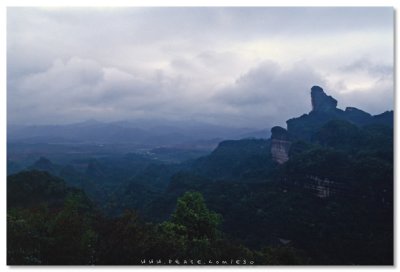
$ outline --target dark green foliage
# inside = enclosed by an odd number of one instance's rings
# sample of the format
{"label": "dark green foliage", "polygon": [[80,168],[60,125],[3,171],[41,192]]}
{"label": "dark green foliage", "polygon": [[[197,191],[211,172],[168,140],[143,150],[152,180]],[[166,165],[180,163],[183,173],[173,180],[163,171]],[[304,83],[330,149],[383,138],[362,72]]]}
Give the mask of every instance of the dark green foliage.
{"label": "dark green foliage", "polygon": [[91,226],[91,218],[87,212],[87,207],[79,195],[69,195],[65,200],[63,208],[59,209],[51,209],[44,206],[36,208],[27,208],[23,209],[17,208],[9,209],[7,213],[7,234],[8,240],[7,255],[8,265],[35,264],[89,264],[93,263],[94,247],[97,239],[97,235],[93,230]]}
{"label": "dark green foliage", "polygon": [[365,140],[359,128],[356,126],[346,121],[340,120],[333,120],[323,125],[321,129],[315,134],[316,141],[322,145],[340,149],[357,149]]}
{"label": "dark green foliage", "polygon": [[[394,112],[373,116],[354,108],[343,111],[336,109],[311,113],[288,121],[288,134],[280,128],[274,128],[273,134],[291,138],[284,139],[292,141],[287,162],[281,165],[273,162],[270,153],[270,140],[251,140],[223,141],[210,155],[181,164],[164,164],[137,154],[87,158],[64,165],[54,164],[42,157],[33,167],[51,172],[85,191],[69,187],[61,179],[42,171],[28,171],[9,176],[7,180],[8,208],[7,216],[8,264],[140,264],[143,259],[181,260],[185,259],[220,260],[243,259],[260,264],[280,265],[313,264],[360,264],[386,265],[393,264],[393,129],[390,124]],[[85,193],[94,201],[102,213],[97,212]]]}
{"label": "dark green foliage", "polygon": [[193,171],[198,174],[208,178],[219,179],[230,179],[251,181],[253,179],[257,179],[261,176],[267,177],[273,170],[275,166],[269,151],[270,147],[270,140],[243,139],[245,140],[233,141],[225,141],[220,143],[219,145],[209,156],[201,158],[195,161],[192,166]]}
{"label": "dark green foliage", "polygon": [[10,265],[39,264],[43,264],[43,254],[41,250],[44,244],[48,242],[48,229],[46,225],[49,219],[48,211],[43,207],[42,209],[33,211],[21,209],[8,209],[7,214],[7,264]]}
{"label": "dark green foliage", "polygon": [[[258,182],[243,179],[239,182],[233,178],[222,180],[211,179],[196,175],[192,175],[188,172],[174,176],[165,194],[152,207],[164,207],[164,215],[157,216],[163,218],[173,211],[175,201],[182,192],[191,190],[200,191],[204,196],[208,206],[223,216],[222,230],[231,237],[252,248],[283,246],[281,240],[290,240],[289,246],[300,258],[302,263],[323,264],[389,264],[393,262],[393,143],[392,128],[380,125],[370,125],[363,127],[358,127],[346,121],[340,120],[333,120],[324,124],[314,134],[313,141],[295,141],[290,149],[290,160],[276,170],[275,176],[268,175],[270,183],[265,183],[263,174],[258,176]],[[335,183],[331,189],[332,195],[327,198],[320,198],[304,186],[310,183],[310,178],[326,179]],[[220,165],[214,161],[224,171],[234,171],[230,166]],[[297,262],[295,258],[290,259],[289,255],[282,254],[286,259],[286,263]],[[149,209],[147,213],[154,214],[155,209]]]}
{"label": "dark green foliage", "polygon": [[217,228],[221,220],[220,216],[215,213],[208,210],[205,204],[203,197],[200,193],[196,192],[186,192],[183,196],[179,198],[177,204],[175,212],[172,215],[171,222],[186,229],[188,240],[199,240],[203,239],[208,240],[212,240],[216,239],[217,235]]}
{"label": "dark green foliage", "polygon": [[292,135],[298,139],[302,140],[309,141],[312,137],[323,125],[329,121],[337,119],[341,119],[342,111],[337,109],[329,113],[323,112],[310,112],[309,114],[305,114],[297,118],[294,118],[287,120],[287,124],[288,132]]}
{"label": "dark green foliage", "polygon": [[299,246],[310,254],[314,263],[329,264],[393,264],[393,132],[391,127],[376,124],[359,127],[342,120],[335,120],[327,123],[315,134],[314,143],[308,146],[304,144],[295,144],[290,160],[282,168],[282,178],[288,186],[296,186],[300,189],[312,184],[312,177],[329,180],[334,183],[330,190],[334,195],[325,200],[319,211],[314,213],[315,226],[319,226],[316,233],[310,233],[312,239],[318,239],[318,243],[303,241]]}
{"label": "dark green foliage", "polygon": [[161,232],[165,234],[168,238],[178,244],[182,249],[180,256],[195,258],[202,258],[218,257],[217,252],[212,252],[215,243],[219,237],[218,226],[220,223],[221,219],[219,215],[208,210],[206,206],[202,195],[197,192],[186,192],[183,196],[178,199],[176,209],[172,215],[170,221],[165,222],[160,225]]}
{"label": "dark green foliage", "polygon": [[7,179],[7,202],[8,208],[37,206],[44,203],[54,206],[60,206],[68,193],[64,182],[60,179],[52,176],[46,172],[38,171],[25,171],[14,175],[9,176]]}
{"label": "dark green foliage", "polygon": [[132,153],[121,156],[107,156],[103,158],[95,158],[75,160],[66,165],[56,164],[47,159],[42,157],[28,168],[47,172],[53,175],[64,179],[68,185],[84,190],[89,197],[98,205],[101,206],[104,213],[113,216],[120,215],[126,208],[142,210],[155,198],[159,196],[163,189],[166,187],[171,176],[184,166],[173,164],[164,164],[148,158],[142,155]]}
{"label": "dark green foliage", "polygon": [[98,264],[116,265],[139,264],[140,262],[140,258],[153,258],[149,252],[148,252],[153,245],[155,237],[153,237],[154,231],[154,227],[145,225],[134,212],[126,211],[121,217],[113,219],[106,219],[98,225],[99,231],[98,260]]}
{"label": "dark green foliage", "polygon": [[308,142],[300,140],[296,141],[294,141],[291,146],[289,152],[289,157],[292,157],[296,155],[311,149],[315,147],[315,144]]}
{"label": "dark green foliage", "polygon": [[301,181],[309,176],[316,176],[331,179],[336,181],[345,182],[351,179],[353,169],[349,166],[349,156],[344,152],[326,148],[314,148],[295,155],[284,165],[284,169],[282,173],[286,178],[297,181]]}
{"label": "dark green foliage", "polygon": [[376,157],[384,160],[392,164],[393,164],[393,151],[394,147],[393,128],[388,126],[380,125],[368,125],[363,128],[363,131],[367,134],[365,147],[358,151],[359,154],[368,157]]}
{"label": "dark green foliage", "polygon": [[[7,254],[7,261],[9,265],[18,265],[73,264],[77,265],[88,264],[124,265],[131,264],[141,264],[143,259],[152,259],[161,260],[164,264],[173,260],[195,259],[200,260],[205,264],[215,261],[229,263],[232,259],[261,264],[284,264],[286,259],[291,263],[304,263],[302,257],[289,247],[277,248],[267,248],[263,251],[253,251],[229,239],[220,231],[219,227],[222,217],[207,208],[202,195],[197,192],[187,192],[178,199],[175,211],[172,215],[170,220],[156,225],[143,222],[135,212],[127,211],[122,216],[115,218],[104,217],[97,213],[86,199],[85,194],[64,186],[64,190],[69,193],[58,195],[60,206],[48,205],[46,196],[42,198],[41,204],[37,205],[31,201],[25,201],[23,205],[9,206],[7,214],[7,235],[8,239]],[[18,182],[21,176],[30,178],[28,183],[39,183],[43,191],[63,181],[43,172],[32,171],[16,177],[11,178],[12,182]],[[39,182],[43,178],[45,182]]]}

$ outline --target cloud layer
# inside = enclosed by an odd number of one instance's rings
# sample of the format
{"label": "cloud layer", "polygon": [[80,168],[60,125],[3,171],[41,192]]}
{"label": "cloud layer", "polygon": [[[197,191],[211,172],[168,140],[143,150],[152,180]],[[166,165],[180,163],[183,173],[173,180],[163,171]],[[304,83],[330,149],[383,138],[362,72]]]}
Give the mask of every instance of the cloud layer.
{"label": "cloud layer", "polygon": [[189,119],[238,126],[268,127],[277,124],[283,125],[285,120],[310,110],[309,88],[314,85],[321,85],[330,94],[339,100],[339,107],[352,105],[377,114],[393,107],[393,10],[388,8],[51,8],[8,8],[7,36],[8,100],[8,119],[10,123],[29,124],[70,123],[93,118],[106,121],[141,118]]}

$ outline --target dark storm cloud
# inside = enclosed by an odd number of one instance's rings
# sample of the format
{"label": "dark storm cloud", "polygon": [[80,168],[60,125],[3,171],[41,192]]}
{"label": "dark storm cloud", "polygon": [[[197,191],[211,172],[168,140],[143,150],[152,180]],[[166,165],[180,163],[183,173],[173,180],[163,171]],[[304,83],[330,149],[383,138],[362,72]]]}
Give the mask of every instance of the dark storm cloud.
{"label": "dark storm cloud", "polygon": [[392,77],[393,57],[393,10],[389,8],[8,8],[7,37],[8,120],[12,123],[67,123],[91,118],[105,120],[133,119],[137,117],[182,119],[189,118],[232,125],[265,127],[277,123],[282,124],[287,118],[310,111],[309,90],[312,85],[322,85],[346,105],[356,105],[367,110],[382,111],[391,106],[393,87]]}

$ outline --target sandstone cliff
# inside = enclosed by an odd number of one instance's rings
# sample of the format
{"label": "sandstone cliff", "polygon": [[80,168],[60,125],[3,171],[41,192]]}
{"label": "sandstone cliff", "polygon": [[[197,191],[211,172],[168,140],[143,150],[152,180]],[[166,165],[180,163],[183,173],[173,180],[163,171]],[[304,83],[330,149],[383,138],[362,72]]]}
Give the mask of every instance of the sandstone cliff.
{"label": "sandstone cliff", "polygon": [[282,164],[286,162],[289,158],[289,152],[291,144],[290,138],[286,129],[282,128],[283,127],[276,126],[271,129],[271,153],[273,160],[280,164]]}

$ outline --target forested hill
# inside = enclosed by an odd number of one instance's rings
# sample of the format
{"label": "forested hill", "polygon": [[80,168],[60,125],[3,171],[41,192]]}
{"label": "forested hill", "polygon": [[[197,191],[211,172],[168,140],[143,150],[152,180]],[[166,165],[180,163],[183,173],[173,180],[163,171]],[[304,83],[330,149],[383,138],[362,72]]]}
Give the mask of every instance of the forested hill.
{"label": "forested hill", "polygon": [[41,158],[29,167],[30,171],[8,176],[8,262],[15,264],[36,264],[41,263],[64,264],[137,264],[141,256],[149,258],[234,258],[251,259],[260,264],[362,264],[393,265],[393,110],[375,116],[355,108],[338,109],[336,100],[326,94],[320,87],[314,86],[311,91],[312,110],[307,114],[287,121],[287,128],[273,127],[271,139],[247,139],[223,141],[209,154],[180,163],[165,162],[139,154],[130,154],[80,159],[64,165]]}
{"label": "forested hill", "polygon": [[326,95],[320,87],[313,87],[311,94],[313,109],[308,115],[288,120],[288,129],[276,127],[272,129],[272,137],[269,141],[252,139],[222,142],[210,155],[194,161],[189,169],[173,176],[164,194],[150,204],[145,214],[154,220],[166,219],[174,209],[174,202],[184,191],[193,190],[202,192],[211,208],[223,215],[222,229],[248,246],[255,248],[278,243],[279,239],[288,240],[296,248],[305,250],[313,263],[357,264],[380,263],[392,263],[393,257],[393,111],[374,116],[354,108],[348,108],[344,111],[336,108],[336,100]]}

